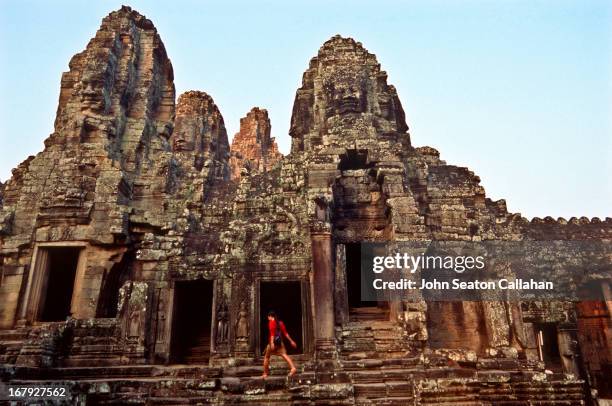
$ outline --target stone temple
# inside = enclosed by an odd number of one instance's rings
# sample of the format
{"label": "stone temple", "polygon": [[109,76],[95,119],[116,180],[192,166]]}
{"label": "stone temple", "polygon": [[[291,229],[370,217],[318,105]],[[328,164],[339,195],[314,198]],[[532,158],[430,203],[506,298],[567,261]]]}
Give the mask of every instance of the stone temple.
{"label": "stone temple", "polygon": [[[364,242],[448,240],[589,241],[611,242],[612,218],[528,219],[507,211],[505,202],[488,200],[477,176],[467,168],[447,164],[433,147],[412,145],[399,96],[374,56],[355,40],[334,35],[312,58],[295,97],[290,129],[291,151],[286,157],[277,150],[266,109],[255,108],[245,116],[230,147],[222,115],[210,94],[191,90],[176,98],[171,61],[152,22],[127,6],[109,14],[84,51],[75,55],[62,77],[54,131],[45,141],[44,150],[20,164],[0,190],[0,365],[2,383],[15,385],[62,384],[70,387],[70,402],[82,404],[210,404],[561,405],[589,404],[597,397],[612,397],[611,281],[594,279],[603,299],[589,302],[536,301],[513,304],[481,301],[459,302],[360,302],[359,292],[360,245]],[[299,346],[293,353],[299,374],[288,378],[285,364],[274,359],[270,378],[260,380],[266,310],[278,308]],[[599,253],[610,261],[610,250]]]}

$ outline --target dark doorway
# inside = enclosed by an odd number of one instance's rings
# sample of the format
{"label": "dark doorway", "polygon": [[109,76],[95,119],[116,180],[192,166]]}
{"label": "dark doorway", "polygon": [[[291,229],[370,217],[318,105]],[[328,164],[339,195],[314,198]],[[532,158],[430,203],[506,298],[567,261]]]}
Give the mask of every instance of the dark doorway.
{"label": "dark doorway", "polygon": [[73,294],[75,278],[79,258],[80,248],[68,247],[54,247],[50,248],[46,248],[48,255],[48,265],[46,279],[47,280],[40,321],[64,321],[71,313],[71,303]]}
{"label": "dark doorway", "polygon": [[540,359],[545,363],[546,368],[558,372],[562,372],[562,366],[559,348],[557,331],[557,327],[555,323],[538,323],[536,326],[536,330],[539,348]]}
{"label": "dark doorway", "polygon": [[348,170],[365,169],[373,167],[374,163],[368,162],[368,150],[347,150],[345,154],[340,155],[340,162],[337,168],[343,171]]}
{"label": "dark doorway", "polygon": [[[366,320],[383,320],[388,319],[388,307],[385,302],[371,301],[362,300],[362,283],[364,289],[371,288],[374,280],[374,274],[371,272],[362,273],[361,266],[362,257],[361,248],[361,243],[345,243],[346,255],[346,270],[349,311],[349,316],[351,321]],[[372,287],[370,292],[374,294]]]}
{"label": "dark doorway", "polygon": [[121,287],[130,277],[131,268],[136,256],[133,251],[127,251],[119,262],[114,264],[108,273],[104,275],[102,284],[100,297],[98,302],[97,317],[102,318],[113,318],[117,317],[117,311],[119,296],[119,291]]}
{"label": "dark doorway", "polygon": [[285,346],[289,354],[303,354],[302,308],[301,285],[300,281],[284,281],[280,282],[261,282],[260,287],[260,323],[261,328],[259,349],[263,355],[267,342],[269,336],[267,315],[268,311],[273,310],[277,313],[278,318],[284,323],[288,333],[297,345],[296,349],[291,348],[286,341]]}
{"label": "dark doorway", "polygon": [[208,363],[210,355],[211,337],[213,286],[213,280],[203,280],[175,282],[173,322],[171,349],[171,362],[195,364]]}

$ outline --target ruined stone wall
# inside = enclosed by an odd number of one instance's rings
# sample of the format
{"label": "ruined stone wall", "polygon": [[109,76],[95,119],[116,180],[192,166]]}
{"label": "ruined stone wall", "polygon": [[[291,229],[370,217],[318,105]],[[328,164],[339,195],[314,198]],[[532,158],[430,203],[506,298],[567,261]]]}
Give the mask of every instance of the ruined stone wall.
{"label": "ruined stone wall", "polygon": [[382,191],[381,185],[377,183],[375,176],[376,172],[365,169],[345,170],[333,186],[334,209],[335,235],[339,241],[389,240],[390,229],[386,201],[387,196]]}

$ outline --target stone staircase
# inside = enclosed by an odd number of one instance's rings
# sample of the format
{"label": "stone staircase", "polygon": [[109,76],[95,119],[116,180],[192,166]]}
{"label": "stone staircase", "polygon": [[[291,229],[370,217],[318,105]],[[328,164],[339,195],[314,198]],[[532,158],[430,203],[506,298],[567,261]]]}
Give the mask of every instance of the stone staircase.
{"label": "stone staircase", "polygon": [[411,343],[404,334],[402,328],[389,321],[361,318],[337,328],[336,332],[340,347],[340,369],[347,373],[353,388],[353,397],[355,405],[416,405],[493,406],[495,405],[516,406],[548,405],[552,406],[585,405],[584,382],[560,374],[545,374],[540,366],[526,360],[506,359],[481,359],[471,362],[454,362],[447,356],[429,351],[425,353],[416,350],[416,343]]}
{"label": "stone staircase", "polygon": [[530,374],[519,371],[479,371],[456,367],[425,367],[416,359],[404,359],[402,365],[393,364],[399,360],[381,360],[378,366],[371,360],[364,360],[358,364],[344,365],[350,376],[354,389],[355,405],[442,405],[465,406],[494,406],[498,405],[517,406],[548,405],[552,406],[585,405],[586,395],[583,382],[563,376]]}
{"label": "stone staircase", "polygon": [[23,329],[13,329],[9,330],[0,330],[0,364],[14,364],[24,342],[28,336],[27,330]]}
{"label": "stone staircase", "polygon": [[[433,365],[423,361],[423,357],[352,360],[340,360],[338,370],[320,374],[313,362],[297,357],[299,373],[292,377],[287,377],[287,367],[282,360],[273,360],[270,375],[266,380],[260,378],[262,370],[257,361],[247,362],[243,365],[221,367],[182,365],[165,366],[151,365],[130,365],[115,367],[69,367],[42,369],[14,366],[10,374],[3,370],[2,377],[10,376],[10,382],[15,385],[56,384],[69,385],[71,393],[79,393],[72,401],[80,400],[93,405],[119,405],[123,404],[152,405],[218,404],[339,405],[399,405],[508,406],[557,406],[586,405],[583,383],[560,374],[545,374],[533,371],[480,370],[475,367]],[[329,374],[344,377],[338,382],[325,381]]]}
{"label": "stone staircase", "polygon": [[482,378],[465,380],[447,379],[427,382],[428,385],[420,390],[418,405],[445,405],[474,406],[479,405],[494,406],[498,405],[513,406],[549,405],[554,406],[586,405],[584,389],[584,385],[581,381],[551,378],[540,382],[524,377],[520,378],[516,377],[510,378],[510,372],[505,377],[511,379],[507,381],[487,380]]}
{"label": "stone staircase", "polygon": [[368,320],[352,321],[342,326],[337,328],[336,335],[340,344],[340,358],[347,359],[386,358],[401,358],[412,353],[413,347],[405,334],[405,330],[400,326],[390,321],[373,319],[375,320]]}
{"label": "stone staircase", "polygon": [[415,404],[415,396],[414,383],[410,377],[416,371],[421,371],[423,367],[420,357],[415,355],[402,327],[390,322],[381,309],[375,308],[359,308],[351,312],[350,321],[337,329],[336,333],[340,346],[340,363],[342,370],[347,373],[353,386],[355,404],[362,405],[376,404],[393,405],[410,405]]}
{"label": "stone staircase", "polygon": [[101,356],[106,351],[111,353],[115,335],[112,323],[100,326],[95,335],[76,325],[71,340],[79,340],[80,353],[69,352],[63,363],[53,367],[43,368],[32,365],[15,364],[20,344],[32,340],[22,330],[0,330],[0,376],[3,382],[28,385],[57,384],[68,385],[76,396],[70,401],[96,405],[119,405],[127,403],[141,405],[232,404],[313,405],[380,405],[525,406],[558,406],[585,405],[584,382],[559,374],[545,374],[541,366],[529,361],[505,358],[485,358],[454,362],[447,354],[429,350],[416,350],[401,328],[387,321],[373,319],[350,322],[336,330],[340,350],[339,357],[333,361],[316,362],[307,355],[293,356],[299,371],[294,377],[287,377],[288,368],[282,359],[273,356],[270,377],[262,379],[261,359],[235,359],[230,365],[211,366],[206,362],[196,365],[132,365],[110,366],[103,362],[81,365],[80,356],[91,361],[91,356]]}
{"label": "stone staircase", "polygon": [[343,370],[348,373],[354,388],[354,396],[356,404],[374,404],[401,405],[414,404],[415,396],[414,382],[411,378],[412,374],[423,369],[420,357],[404,357],[398,358],[351,360],[344,360],[340,361]]}
{"label": "stone staircase", "polygon": [[2,377],[10,376],[11,385],[68,385],[70,393],[81,394],[72,398],[70,404],[82,401],[89,405],[122,405],[126,404],[147,405],[226,404],[277,404],[288,405],[312,404],[309,400],[313,395],[324,404],[334,404],[340,399],[338,404],[353,404],[345,399],[353,394],[348,385],[317,384],[315,374],[306,356],[295,356],[300,373],[291,377],[287,376],[288,369],[283,360],[272,360],[270,375],[265,380],[261,378],[262,368],[259,361],[248,360],[244,365],[229,367],[215,367],[200,365],[177,365],[169,366],[131,365],[111,367],[66,367],[47,369],[20,367],[11,367],[11,372],[3,371]]}
{"label": "stone staircase", "polygon": [[389,319],[389,310],[384,308],[372,306],[373,307],[357,307],[349,309],[349,319],[354,322],[365,321],[381,320],[381,321]]}
{"label": "stone staircase", "polygon": [[74,325],[71,330],[70,345],[70,350],[67,355],[62,361],[63,366],[88,366],[95,365],[104,366],[120,364],[121,356],[121,351],[120,334],[116,319],[97,319],[95,327],[88,325],[87,320],[75,320]]}
{"label": "stone staircase", "polygon": [[190,364],[207,364],[210,356],[210,333],[207,333],[199,335],[196,340],[187,348],[185,350],[183,357],[184,362]]}

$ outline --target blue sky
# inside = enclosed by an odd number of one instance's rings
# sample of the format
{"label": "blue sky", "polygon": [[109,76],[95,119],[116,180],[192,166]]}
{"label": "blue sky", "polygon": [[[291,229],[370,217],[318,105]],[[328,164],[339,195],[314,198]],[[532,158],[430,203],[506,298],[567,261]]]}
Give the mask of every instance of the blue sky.
{"label": "blue sky", "polygon": [[[230,138],[238,130],[240,118],[254,105],[269,109],[273,132],[283,153],[289,152],[288,129],[294,95],[310,58],[316,54],[321,44],[334,34],[354,37],[377,56],[391,83],[398,89],[415,146],[429,145],[438,149],[446,162],[471,168],[480,176],[490,198],[506,198],[510,210],[527,216],[612,216],[612,1],[575,1],[379,0],[249,1],[132,1],[127,3],[152,20],[157,27],[173,64],[177,94],[192,89],[207,91],[222,111]],[[5,181],[19,162],[43,149],[43,141],[52,131],[62,72],[67,70],[70,57],[84,48],[105,15],[121,6],[121,1],[64,1],[0,0],[0,180]]]}

